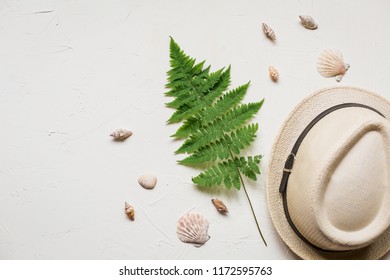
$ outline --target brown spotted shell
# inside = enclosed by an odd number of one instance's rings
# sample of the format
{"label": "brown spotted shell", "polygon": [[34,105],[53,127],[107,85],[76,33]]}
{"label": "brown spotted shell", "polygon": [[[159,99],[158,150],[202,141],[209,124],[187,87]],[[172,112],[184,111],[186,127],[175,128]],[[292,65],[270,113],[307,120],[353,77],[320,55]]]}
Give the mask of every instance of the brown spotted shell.
{"label": "brown spotted shell", "polygon": [[211,199],[211,200],[213,204],[220,213],[224,214],[228,213],[228,210],[226,206],[223,202],[223,201],[220,200],[216,198],[215,198]]}
{"label": "brown spotted shell", "polygon": [[201,214],[197,213],[187,213],[180,218],[177,225],[177,233],[178,237],[182,242],[194,244],[196,247],[200,247],[210,239],[210,237],[208,234],[209,223],[207,219]]}

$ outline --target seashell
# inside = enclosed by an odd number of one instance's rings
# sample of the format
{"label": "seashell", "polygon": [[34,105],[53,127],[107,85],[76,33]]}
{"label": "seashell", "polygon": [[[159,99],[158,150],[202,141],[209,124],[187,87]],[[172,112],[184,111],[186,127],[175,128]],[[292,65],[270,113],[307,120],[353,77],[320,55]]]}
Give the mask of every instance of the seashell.
{"label": "seashell", "polygon": [[177,225],[177,233],[178,237],[182,242],[194,244],[196,247],[200,247],[210,239],[210,237],[208,234],[209,223],[207,219],[202,215],[198,213],[187,213],[180,218]]}
{"label": "seashell", "polygon": [[128,217],[129,217],[131,221],[134,221],[134,216],[135,214],[134,209],[131,205],[126,202],[125,203],[125,212]]}
{"label": "seashell", "polygon": [[262,28],[266,36],[273,41],[277,40],[276,39],[276,36],[274,30],[265,23],[262,23]]}
{"label": "seashell", "polygon": [[153,175],[149,174],[146,174],[139,177],[138,182],[140,185],[146,189],[153,189],[155,186],[157,182],[157,177]]}
{"label": "seashell", "polygon": [[112,136],[115,141],[122,141],[126,139],[127,138],[132,135],[132,131],[130,131],[123,129],[119,129],[110,134],[110,136]]}
{"label": "seashell", "polygon": [[320,74],[324,77],[328,78],[329,77],[336,77],[337,82],[340,82],[345,73],[349,69],[350,65],[345,63],[343,59],[343,55],[340,50],[334,49],[325,49],[319,56],[317,62],[317,69]]}
{"label": "seashell", "polygon": [[270,66],[269,69],[269,74],[271,79],[275,82],[278,80],[279,76],[279,74],[277,70],[272,66]]}
{"label": "seashell", "polygon": [[211,199],[211,200],[213,204],[220,213],[224,214],[228,213],[228,209],[227,208],[223,202],[223,201],[220,200],[215,198],[216,199]]}
{"label": "seashell", "polygon": [[318,25],[311,16],[305,15],[300,15],[299,18],[301,19],[301,23],[305,28],[313,30],[317,28],[318,26]]}

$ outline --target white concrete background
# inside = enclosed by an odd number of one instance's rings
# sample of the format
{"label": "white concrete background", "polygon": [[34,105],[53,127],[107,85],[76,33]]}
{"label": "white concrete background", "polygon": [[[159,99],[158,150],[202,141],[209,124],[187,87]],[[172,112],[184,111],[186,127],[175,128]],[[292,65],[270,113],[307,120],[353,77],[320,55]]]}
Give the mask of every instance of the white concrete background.
{"label": "white concrete background", "polygon": [[[169,138],[178,126],[164,124],[173,111],[163,105],[171,99],[164,96],[167,71],[169,67],[169,35],[173,37],[189,55],[212,65],[213,70],[232,64],[232,87],[251,81],[251,86],[245,101],[267,100],[255,120],[260,124],[259,136],[250,152],[264,154],[261,170],[265,170],[273,141],[282,122],[292,108],[303,98],[317,89],[338,84],[335,80],[322,78],[315,69],[316,59],[322,48],[333,47],[340,49],[351,68],[340,84],[366,88],[389,98],[390,57],[389,18],[390,1],[298,1],[228,1],[222,0],[116,1],[34,1],[0,0],[0,7],[0,222],[0,259],[295,259],[276,233],[269,216],[266,202],[264,172],[256,184],[248,183],[248,189],[269,246],[265,247],[260,240],[243,191],[218,189],[203,191],[192,185],[190,180],[198,171],[178,164],[174,151],[182,144]],[[179,242],[176,233],[176,221],[187,211],[202,212],[210,221],[210,240],[201,248]],[[151,191],[140,188],[136,179],[146,171],[158,175],[158,185]],[[117,128],[129,128],[135,133],[124,143],[114,143],[108,135]],[[302,28],[298,17],[301,13],[311,15],[319,22],[319,29],[312,31]],[[210,199],[217,196],[225,201],[231,213],[224,218],[211,206]],[[275,45],[265,38],[260,26],[263,21],[275,29],[278,40]],[[124,214],[124,200],[136,208],[136,220],[131,223]],[[280,71],[280,81],[276,84],[270,81],[267,68],[272,64]]]}

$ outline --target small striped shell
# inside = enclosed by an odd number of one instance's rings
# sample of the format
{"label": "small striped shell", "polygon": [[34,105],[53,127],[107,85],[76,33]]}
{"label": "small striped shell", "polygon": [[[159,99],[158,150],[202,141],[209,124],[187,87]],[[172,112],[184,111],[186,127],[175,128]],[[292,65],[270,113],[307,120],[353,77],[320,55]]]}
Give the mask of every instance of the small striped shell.
{"label": "small striped shell", "polygon": [[311,16],[305,15],[300,15],[299,17],[301,20],[302,25],[306,28],[309,29],[313,30],[317,28],[318,26],[318,25]]}
{"label": "small striped shell", "polygon": [[276,36],[274,30],[269,26],[265,23],[262,23],[262,28],[266,36],[273,41],[277,40],[276,39]]}
{"label": "small striped shell", "polygon": [[318,58],[317,63],[317,69],[320,74],[324,77],[328,78],[329,77],[336,77],[337,82],[340,82],[342,78],[345,74],[348,69],[349,69],[350,65],[344,62],[343,58],[343,54],[339,50],[335,49],[326,49],[321,52]]}
{"label": "small striped shell", "polygon": [[224,214],[228,213],[228,210],[226,206],[223,202],[223,201],[220,200],[216,198],[211,199],[212,202],[214,206],[215,206],[219,213]]}
{"label": "small striped shell", "polygon": [[275,67],[271,66],[269,68],[269,74],[271,79],[275,82],[279,79],[279,74]]}
{"label": "small striped shell", "polygon": [[198,247],[202,246],[205,243],[211,238],[208,234],[209,223],[207,219],[202,215],[198,213],[187,213],[180,218],[177,225],[177,234],[179,239],[183,242],[187,243],[191,243]]}

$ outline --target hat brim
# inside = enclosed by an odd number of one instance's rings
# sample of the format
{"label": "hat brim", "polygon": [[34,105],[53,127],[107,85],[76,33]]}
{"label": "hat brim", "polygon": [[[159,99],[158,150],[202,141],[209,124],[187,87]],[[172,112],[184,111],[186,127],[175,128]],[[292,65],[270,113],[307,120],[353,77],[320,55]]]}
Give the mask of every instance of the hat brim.
{"label": "hat brim", "polygon": [[352,87],[332,87],[320,90],[307,97],[296,106],[284,122],[275,140],[269,160],[266,181],[266,188],[268,205],[272,220],[277,231],[282,239],[295,254],[304,259],[378,259],[385,255],[390,249],[390,227],[370,245],[361,249],[345,252],[327,252],[313,248],[298,237],[289,224],[286,218],[284,211],[282,197],[279,192],[279,188],[283,172],[284,164],[291,150],[299,135],[310,122],[319,114],[329,108],[336,105],[346,103],[360,103],[374,108],[383,114],[386,118],[390,120],[390,102],[378,95],[369,91],[363,89]]}

